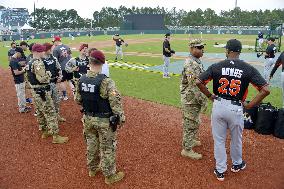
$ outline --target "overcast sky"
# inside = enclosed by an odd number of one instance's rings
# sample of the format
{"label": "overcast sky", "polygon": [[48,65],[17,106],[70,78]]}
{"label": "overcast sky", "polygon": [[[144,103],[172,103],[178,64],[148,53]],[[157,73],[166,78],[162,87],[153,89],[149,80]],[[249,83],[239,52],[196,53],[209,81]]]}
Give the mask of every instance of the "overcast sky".
{"label": "overcast sky", "polygon": [[[111,7],[117,8],[121,5],[128,7],[136,6],[137,7],[158,7],[156,6],[164,7],[170,9],[174,7],[174,6],[178,9],[183,9],[187,11],[191,10],[195,10],[200,7],[203,10],[207,8],[210,8],[214,10],[218,13],[222,10],[226,10],[233,9],[235,5],[235,0],[172,0],[109,0],[0,0],[0,4],[6,7],[15,8],[28,8],[30,13],[33,11],[33,3],[36,2],[36,7],[39,8],[45,7],[51,9],[57,9],[61,10],[66,9],[75,9],[81,17],[86,18],[92,18],[92,13],[97,10],[101,10],[101,8],[106,6]],[[238,6],[243,10],[248,10],[283,9],[284,7],[284,0],[238,0]]]}

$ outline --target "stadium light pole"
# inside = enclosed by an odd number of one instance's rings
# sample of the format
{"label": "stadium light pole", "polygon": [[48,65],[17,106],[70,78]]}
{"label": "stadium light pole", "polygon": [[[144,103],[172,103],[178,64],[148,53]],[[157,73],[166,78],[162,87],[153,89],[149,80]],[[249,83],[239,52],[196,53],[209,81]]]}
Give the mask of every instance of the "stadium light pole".
{"label": "stadium light pole", "polygon": [[235,0],[235,8],[237,8],[237,1],[239,0]]}

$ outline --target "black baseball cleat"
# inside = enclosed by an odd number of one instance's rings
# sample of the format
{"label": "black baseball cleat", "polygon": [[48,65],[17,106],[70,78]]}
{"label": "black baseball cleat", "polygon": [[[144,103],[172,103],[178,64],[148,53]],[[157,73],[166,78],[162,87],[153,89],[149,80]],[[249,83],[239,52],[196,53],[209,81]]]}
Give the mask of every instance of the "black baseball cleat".
{"label": "black baseball cleat", "polygon": [[240,170],[244,170],[246,168],[246,164],[245,161],[242,161],[242,163],[238,165],[232,165],[231,171],[235,173],[239,172]]}
{"label": "black baseball cleat", "polygon": [[216,170],[215,168],[214,173],[216,176],[217,180],[222,181],[224,181],[224,173],[221,173],[217,171],[217,168]]}

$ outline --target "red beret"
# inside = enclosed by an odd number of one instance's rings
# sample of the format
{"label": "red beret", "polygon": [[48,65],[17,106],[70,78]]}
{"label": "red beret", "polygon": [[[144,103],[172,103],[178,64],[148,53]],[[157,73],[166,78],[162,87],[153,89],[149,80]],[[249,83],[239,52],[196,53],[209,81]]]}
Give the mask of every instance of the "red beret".
{"label": "red beret", "polygon": [[59,36],[55,36],[53,40],[53,42],[57,41],[61,41],[61,38]]}
{"label": "red beret", "polygon": [[105,62],[105,55],[103,54],[104,53],[98,50],[95,50],[91,52],[90,57],[91,62],[104,64]]}
{"label": "red beret", "polygon": [[45,47],[45,51],[47,51],[51,49],[53,45],[50,43],[44,43],[43,46]]}
{"label": "red beret", "polygon": [[32,51],[35,52],[44,52],[45,50],[45,46],[44,46],[40,44],[34,44],[32,48]]}
{"label": "red beret", "polygon": [[81,44],[80,48],[79,46],[79,51],[80,51],[86,47],[87,48],[88,48],[88,44]]}

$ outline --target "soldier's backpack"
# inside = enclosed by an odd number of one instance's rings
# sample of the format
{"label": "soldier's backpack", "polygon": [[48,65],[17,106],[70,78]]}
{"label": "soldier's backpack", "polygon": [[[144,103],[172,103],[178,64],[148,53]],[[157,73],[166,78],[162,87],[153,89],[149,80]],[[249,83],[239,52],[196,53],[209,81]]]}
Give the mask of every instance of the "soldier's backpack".
{"label": "soldier's backpack", "polygon": [[276,119],[276,118],[278,111],[276,108],[269,103],[264,103],[260,105],[258,109],[257,118],[255,129],[256,132],[260,134],[267,135],[274,133],[274,126]]}
{"label": "soldier's backpack", "polygon": [[244,128],[247,129],[254,129],[256,124],[257,117],[258,111],[258,106],[248,109],[245,109],[245,107],[243,113],[244,121]]}
{"label": "soldier's backpack", "polygon": [[278,116],[274,126],[274,131],[273,135],[278,138],[284,139],[284,108],[280,109],[279,108]]}

